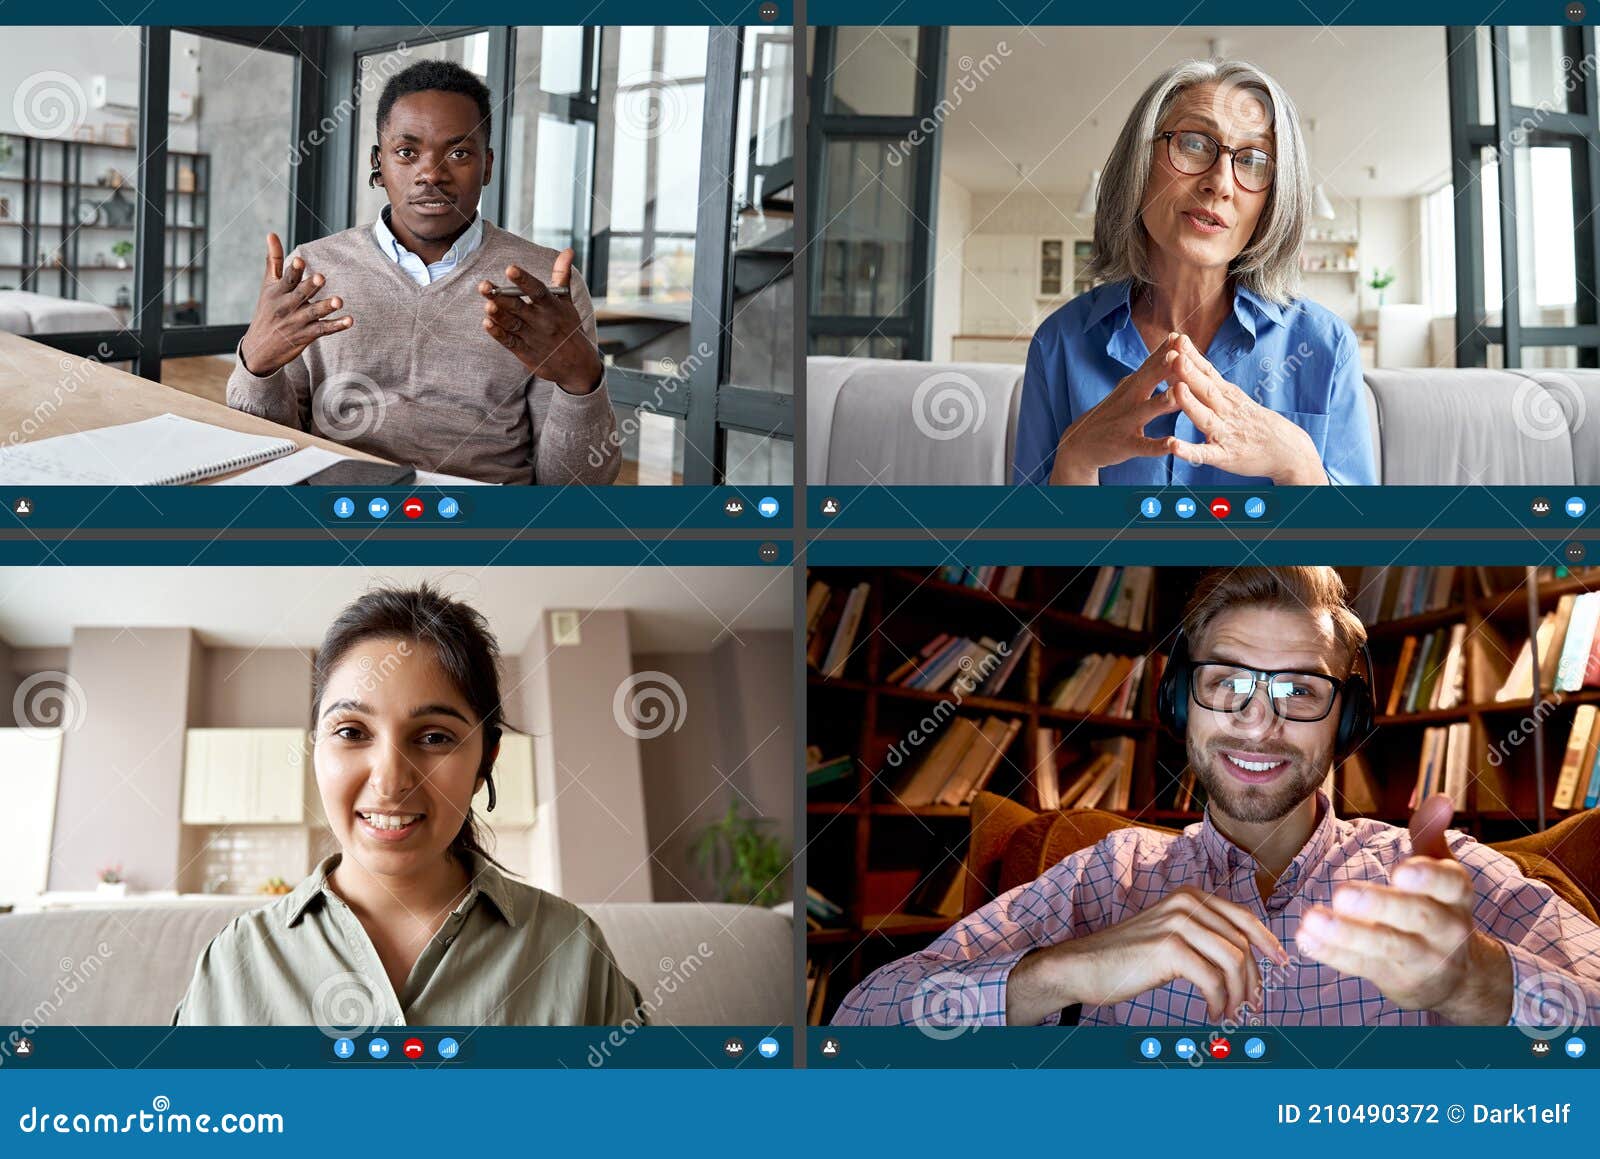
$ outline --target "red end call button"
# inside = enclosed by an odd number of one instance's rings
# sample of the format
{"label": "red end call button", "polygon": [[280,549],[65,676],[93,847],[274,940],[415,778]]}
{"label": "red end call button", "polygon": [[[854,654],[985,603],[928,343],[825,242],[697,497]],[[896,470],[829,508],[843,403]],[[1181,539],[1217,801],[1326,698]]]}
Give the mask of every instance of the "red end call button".
{"label": "red end call button", "polygon": [[424,1044],[419,1038],[412,1038],[405,1041],[403,1045],[403,1054],[409,1059],[420,1059],[424,1053]]}
{"label": "red end call button", "polygon": [[421,517],[424,511],[424,505],[421,499],[413,497],[406,500],[403,505],[403,512],[407,518],[416,519]]}
{"label": "red end call button", "polygon": [[[1215,1059],[1226,1059],[1232,1050],[1226,1037],[1215,1039],[1210,1045],[1210,1052]],[[409,1056],[409,1042],[406,1047]]]}
{"label": "red end call button", "polygon": [[1231,504],[1224,498],[1219,497],[1212,500],[1210,504],[1210,511],[1217,519],[1226,519],[1231,512]]}

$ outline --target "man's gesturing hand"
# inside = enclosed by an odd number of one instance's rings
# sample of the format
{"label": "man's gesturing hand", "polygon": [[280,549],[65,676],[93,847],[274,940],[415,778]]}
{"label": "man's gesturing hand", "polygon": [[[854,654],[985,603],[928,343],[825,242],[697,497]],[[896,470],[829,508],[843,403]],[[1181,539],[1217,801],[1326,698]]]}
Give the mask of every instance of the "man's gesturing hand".
{"label": "man's gesturing hand", "polygon": [[1245,907],[1184,886],[1133,917],[1108,928],[1030,953],[1012,970],[1007,987],[1007,1023],[1034,1024],[1070,1004],[1111,1005],[1176,980],[1190,981],[1206,999],[1208,1021],[1236,1015],[1247,1004],[1259,1005],[1262,981],[1256,959],[1261,953],[1286,966],[1289,957],[1278,939]]}
{"label": "man's gesturing hand", "polygon": [[1050,481],[1054,485],[1096,485],[1099,469],[1139,457],[1149,457],[1174,453],[1179,440],[1144,436],[1144,429],[1152,420],[1179,408],[1172,390],[1154,393],[1175,366],[1178,335],[1173,334],[1153,351],[1137,370],[1122,379],[1108,396],[1068,426],[1059,440]]}
{"label": "man's gesturing hand", "polygon": [[[545,284],[519,267],[511,266],[506,269],[506,277],[523,292],[523,297],[494,297],[494,286],[488,281],[479,282],[478,291],[486,298],[484,328],[493,338],[517,357],[530,372],[558,384],[571,395],[590,394],[599,384],[604,372],[604,361],[584,331],[583,322],[569,296],[551,295]],[[550,286],[569,286],[574,253],[569,247],[560,253],[553,264]]]}
{"label": "man's gesturing hand", "polygon": [[1474,890],[1471,875],[1453,856],[1443,836],[1453,812],[1449,796],[1437,794],[1423,802],[1411,819],[1414,855],[1398,864],[1389,884],[1348,882],[1335,889],[1331,907],[1314,906],[1303,916],[1297,938],[1298,950],[1315,961],[1371,982],[1387,998],[1405,1009],[1433,1011],[1451,1022],[1468,1025],[1504,1024],[1511,1016],[1512,982],[1510,962],[1500,942],[1475,928],[1473,916]]}
{"label": "man's gesturing hand", "polygon": [[258,377],[267,377],[289,364],[317,339],[352,327],[354,320],[348,315],[333,319],[329,316],[344,306],[340,297],[316,298],[326,281],[320,273],[307,276],[304,260],[297,257],[285,264],[283,245],[276,233],[268,233],[266,269],[254,314],[241,344],[241,354],[247,371]]}

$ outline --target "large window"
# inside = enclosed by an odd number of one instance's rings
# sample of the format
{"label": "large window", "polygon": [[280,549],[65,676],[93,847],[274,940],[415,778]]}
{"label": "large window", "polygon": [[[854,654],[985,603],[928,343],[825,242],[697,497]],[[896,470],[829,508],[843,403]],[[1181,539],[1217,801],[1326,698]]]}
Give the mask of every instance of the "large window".
{"label": "large window", "polygon": [[930,259],[939,167],[940,130],[933,110],[942,93],[946,30],[942,28],[817,28],[811,65],[813,130],[810,135],[811,235],[815,241],[808,319],[811,353],[926,359],[931,347],[932,292]]}
{"label": "large window", "polygon": [[1455,189],[1455,248],[1458,271],[1457,316],[1458,364],[1535,368],[1600,366],[1600,322],[1595,289],[1600,260],[1600,233],[1594,220],[1600,203],[1600,109],[1592,64],[1596,54],[1593,27],[1552,26],[1532,28],[1452,28],[1449,34]]}

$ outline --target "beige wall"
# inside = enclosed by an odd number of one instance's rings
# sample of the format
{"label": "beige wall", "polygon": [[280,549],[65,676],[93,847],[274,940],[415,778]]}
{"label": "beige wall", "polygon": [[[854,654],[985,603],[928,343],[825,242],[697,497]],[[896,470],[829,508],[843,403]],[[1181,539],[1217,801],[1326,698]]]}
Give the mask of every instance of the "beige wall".
{"label": "beige wall", "polygon": [[140,629],[80,628],[74,631],[67,668],[82,691],[85,709],[80,726],[65,734],[49,883],[50,890],[93,889],[101,866],[120,863],[132,890],[174,889],[179,865],[179,823],[184,747],[190,700],[193,641],[188,629]]}
{"label": "beige wall", "polygon": [[233,728],[306,728],[309,723],[312,666],[310,653],[291,648],[248,649],[225,647],[202,649],[196,689],[200,699],[196,727]]}
{"label": "beige wall", "polygon": [[683,729],[639,742],[652,858],[651,871],[657,900],[720,900],[712,881],[698,869],[691,849],[705,826],[722,817],[733,802],[744,816],[771,819],[770,831],[791,848],[794,829],[791,632],[741,632],[707,653],[654,653],[635,656],[635,669],[666,671],[683,686],[688,712]]}
{"label": "beige wall", "polygon": [[548,742],[540,745],[539,821],[558,811],[560,819],[543,834],[533,865],[552,875],[562,896],[577,902],[652,901],[642,774],[638,742],[615,723],[612,706],[615,691],[634,672],[625,611],[585,612],[578,646],[550,646],[546,611],[540,631],[523,654],[524,672],[541,667],[543,693],[533,725],[536,734],[548,734]]}

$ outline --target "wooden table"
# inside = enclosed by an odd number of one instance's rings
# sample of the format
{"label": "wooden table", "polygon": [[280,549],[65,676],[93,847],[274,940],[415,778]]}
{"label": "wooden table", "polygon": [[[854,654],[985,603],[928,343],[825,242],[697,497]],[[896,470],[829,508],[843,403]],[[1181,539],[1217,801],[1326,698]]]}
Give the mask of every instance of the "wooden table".
{"label": "wooden table", "polygon": [[[66,353],[20,336],[0,331],[0,439],[23,442],[133,422],[168,413],[241,432],[289,439],[299,448],[319,447],[347,457],[381,462],[385,460],[333,441],[263,419],[94,361]],[[215,482],[228,476],[216,476],[206,482]]]}

